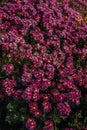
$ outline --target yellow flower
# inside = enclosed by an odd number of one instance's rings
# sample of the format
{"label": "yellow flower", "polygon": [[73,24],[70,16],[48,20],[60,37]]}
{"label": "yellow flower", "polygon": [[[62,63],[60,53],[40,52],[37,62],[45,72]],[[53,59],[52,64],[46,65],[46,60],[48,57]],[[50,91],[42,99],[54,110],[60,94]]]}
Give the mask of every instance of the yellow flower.
{"label": "yellow flower", "polygon": [[77,22],[80,26],[82,22],[82,19],[76,19]]}
{"label": "yellow flower", "polygon": [[65,19],[69,17],[68,16],[64,16]]}
{"label": "yellow flower", "polygon": [[87,23],[87,16],[84,17],[84,22]]}

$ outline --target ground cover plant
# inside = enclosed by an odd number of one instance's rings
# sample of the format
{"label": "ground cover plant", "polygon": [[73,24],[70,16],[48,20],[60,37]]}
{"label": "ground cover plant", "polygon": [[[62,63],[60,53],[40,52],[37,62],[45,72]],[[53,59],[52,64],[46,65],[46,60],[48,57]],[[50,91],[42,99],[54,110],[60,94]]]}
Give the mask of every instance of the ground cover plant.
{"label": "ground cover plant", "polygon": [[2,0],[0,3],[0,130],[6,130],[6,127],[11,130],[75,130],[87,130],[87,1],[85,0]]}

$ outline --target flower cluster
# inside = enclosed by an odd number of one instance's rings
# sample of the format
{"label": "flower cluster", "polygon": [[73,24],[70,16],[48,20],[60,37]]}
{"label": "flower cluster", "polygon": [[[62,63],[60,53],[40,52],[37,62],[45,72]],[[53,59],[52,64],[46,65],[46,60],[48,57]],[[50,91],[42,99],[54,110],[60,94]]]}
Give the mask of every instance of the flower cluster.
{"label": "flower cluster", "polygon": [[[12,96],[14,100],[20,101],[24,101],[29,107],[29,117],[26,123],[26,128],[29,130],[34,130],[35,128],[39,129],[38,125],[37,120],[40,120],[43,124],[43,128],[43,129],[48,130],[55,130],[55,120],[53,123],[53,115],[54,111],[63,116],[69,116],[72,111],[69,102],[70,101],[78,105],[80,104],[81,94],[81,89],[87,89],[87,25],[82,15],[77,11],[71,7],[71,3],[82,9],[84,5],[87,5],[86,1],[79,0],[79,3],[84,3],[79,5],[77,1],[71,0],[64,0],[63,2],[59,2],[56,0],[8,0],[8,2],[3,2],[0,6],[0,27],[1,31],[0,38],[0,46],[2,53],[0,57],[1,61],[0,62],[1,63],[0,67],[2,76],[1,85],[2,89],[3,89],[7,96]],[[48,120],[49,118],[52,113],[52,120]],[[45,115],[46,121],[43,123]],[[72,128],[65,128],[68,129],[72,130]]]}

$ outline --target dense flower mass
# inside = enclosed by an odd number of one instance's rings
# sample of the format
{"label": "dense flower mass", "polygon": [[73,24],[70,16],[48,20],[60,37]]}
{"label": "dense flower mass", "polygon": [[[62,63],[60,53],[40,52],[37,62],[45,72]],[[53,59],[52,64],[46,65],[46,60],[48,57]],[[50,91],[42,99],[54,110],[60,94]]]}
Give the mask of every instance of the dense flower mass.
{"label": "dense flower mass", "polygon": [[[82,95],[82,88],[87,89],[87,23],[86,18],[84,19],[82,14],[77,11],[71,7],[71,3],[80,9],[83,10],[84,5],[87,5],[87,1],[78,0],[78,2],[74,0],[63,0],[61,3],[56,0],[8,0],[8,2],[2,2],[0,6],[0,49],[1,53],[0,60],[0,67],[2,78],[0,82],[1,90],[0,95],[0,99],[3,98],[3,94],[12,98],[17,101],[23,101],[27,104],[29,108],[28,119],[26,123],[26,127],[28,130],[32,130],[36,129],[39,130],[38,122],[41,122],[43,130],[54,130],[56,125],[54,117],[55,112],[60,116],[68,117],[72,111],[71,102],[78,106],[80,104],[80,100]],[[67,128],[64,130],[73,130],[73,128]]]}

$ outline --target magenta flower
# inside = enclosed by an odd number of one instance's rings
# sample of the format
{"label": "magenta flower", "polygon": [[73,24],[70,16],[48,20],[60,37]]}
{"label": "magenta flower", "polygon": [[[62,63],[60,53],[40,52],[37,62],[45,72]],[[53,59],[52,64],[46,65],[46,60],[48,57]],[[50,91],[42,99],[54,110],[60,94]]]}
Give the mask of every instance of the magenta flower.
{"label": "magenta flower", "polygon": [[14,65],[12,64],[5,64],[2,69],[4,71],[9,74],[11,74],[14,70]]}
{"label": "magenta flower", "polygon": [[27,122],[26,123],[26,128],[29,130],[34,130],[36,126],[36,123],[34,119],[32,118],[28,118]]}
{"label": "magenta flower", "polygon": [[51,111],[52,110],[52,106],[50,102],[46,101],[45,100],[42,104],[44,113],[47,113]]}
{"label": "magenta flower", "polygon": [[13,96],[15,100],[19,100],[18,101],[22,100],[22,95],[23,91],[22,90],[18,90],[14,92],[14,96]]}
{"label": "magenta flower", "polygon": [[31,113],[33,113],[38,110],[38,104],[36,102],[33,102],[29,103],[29,109]]}
{"label": "magenta flower", "polygon": [[22,96],[22,98],[28,102],[32,100],[32,96],[33,96],[32,92],[32,88],[31,87],[27,87],[23,93]]}
{"label": "magenta flower", "polygon": [[61,103],[57,104],[57,109],[59,112],[61,114],[65,116],[69,116],[71,111],[70,105],[66,102],[65,103]]}
{"label": "magenta flower", "polygon": [[46,120],[44,124],[45,125],[44,128],[46,130],[54,130],[54,124],[52,120]]}

